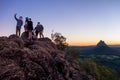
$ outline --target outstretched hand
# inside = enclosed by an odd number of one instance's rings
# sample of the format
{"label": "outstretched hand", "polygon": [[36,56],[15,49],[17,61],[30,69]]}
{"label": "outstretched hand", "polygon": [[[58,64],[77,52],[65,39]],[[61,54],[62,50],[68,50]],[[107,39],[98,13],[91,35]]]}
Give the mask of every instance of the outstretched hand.
{"label": "outstretched hand", "polygon": [[17,13],[13,14],[16,15],[17,15]]}

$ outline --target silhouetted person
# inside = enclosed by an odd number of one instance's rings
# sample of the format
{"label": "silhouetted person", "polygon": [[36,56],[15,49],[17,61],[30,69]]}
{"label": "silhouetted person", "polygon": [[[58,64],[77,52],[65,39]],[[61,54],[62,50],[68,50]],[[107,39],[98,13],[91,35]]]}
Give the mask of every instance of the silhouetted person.
{"label": "silhouetted person", "polygon": [[43,31],[44,27],[43,29],[43,25],[40,24],[40,22],[38,22],[36,27],[35,28],[35,32],[37,37],[38,37],[38,33],[40,38],[44,38]]}
{"label": "silhouetted person", "polygon": [[20,36],[21,32],[21,26],[23,25],[22,16],[19,17],[19,19],[15,16],[18,14],[15,14],[14,17],[15,18],[17,22],[16,29],[16,35],[19,36]]}
{"label": "silhouetted person", "polygon": [[27,16],[25,22],[28,22],[29,20]]}
{"label": "silhouetted person", "polygon": [[33,27],[33,23],[31,19],[32,18],[29,18],[28,23],[28,29],[27,27],[28,31],[28,39],[31,40],[32,40],[32,33]]}
{"label": "silhouetted person", "polygon": [[26,17],[24,28],[25,32],[29,31],[28,30],[28,17]]}

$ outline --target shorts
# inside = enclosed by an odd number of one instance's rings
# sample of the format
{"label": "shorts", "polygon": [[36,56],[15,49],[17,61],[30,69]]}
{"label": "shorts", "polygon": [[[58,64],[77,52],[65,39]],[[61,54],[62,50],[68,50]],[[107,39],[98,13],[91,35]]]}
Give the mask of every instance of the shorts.
{"label": "shorts", "polygon": [[16,26],[16,30],[20,30],[22,28],[20,26]]}

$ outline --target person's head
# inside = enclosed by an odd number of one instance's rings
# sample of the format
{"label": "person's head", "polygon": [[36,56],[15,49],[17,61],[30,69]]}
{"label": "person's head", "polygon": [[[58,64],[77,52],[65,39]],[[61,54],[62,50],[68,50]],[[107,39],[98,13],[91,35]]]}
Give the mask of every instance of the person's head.
{"label": "person's head", "polygon": [[25,22],[28,22],[28,18],[27,16]]}
{"label": "person's head", "polygon": [[40,25],[40,22],[36,23],[39,25]]}
{"label": "person's head", "polygon": [[19,19],[22,20],[22,16],[20,16]]}
{"label": "person's head", "polygon": [[28,20],[28,17],[26,17],[26,20]]}
{"label": "person's head", "polygon": [[31,18],[27,19],[30,21],[31,21]]}
{"label": "person's head", "polygon": [[28,19],[28,17],[25,18]]}

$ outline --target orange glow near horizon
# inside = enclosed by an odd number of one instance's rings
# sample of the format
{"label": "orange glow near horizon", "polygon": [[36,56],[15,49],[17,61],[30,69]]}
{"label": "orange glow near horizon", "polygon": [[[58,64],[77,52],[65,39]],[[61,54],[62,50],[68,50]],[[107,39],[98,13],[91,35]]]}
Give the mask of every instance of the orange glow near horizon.
{"label": "orange glow near horizon", "polygon": [[[87,46],[98,45],[96,44],[100,41],[68,41],[68,44],[72,46]],[[104,42],[108,45],[120,45],[120,41],[106,41]]]}
{"label": "orange glow near horizon", "polygon": [[69,42],[68,41],[69,45],[78,46],[87,46],[92,45],[96,45],[96,42],[89,42],[85,41],[87,42]]}

